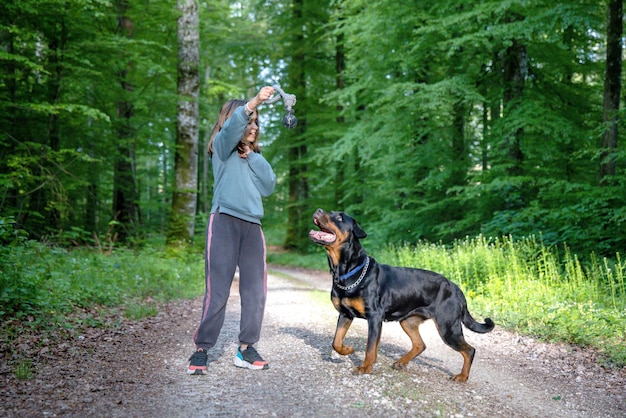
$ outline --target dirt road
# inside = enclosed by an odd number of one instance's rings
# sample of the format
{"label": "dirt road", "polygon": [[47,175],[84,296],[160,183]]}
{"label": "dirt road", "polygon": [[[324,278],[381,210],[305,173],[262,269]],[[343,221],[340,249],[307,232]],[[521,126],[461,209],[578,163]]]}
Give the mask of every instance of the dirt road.
{"label": "dirt road", "polygon": [[[626,370],[604,370],[595,363],[594,354],[566,346],[544,344],[497,329],[483,336],[466,330],[467,341],[478,350],[469,381],[463,385],[449,379],[461,369],[462,357],[442,343],[432,323],[423,324],[421,331],[428,349],[403,371],[392,370],[391,363],[409,349],[409,339],[396,323],[384,323],[379,356],[372,375],[356,376],[350,372],[363,359],[366,337],[365,321],[356,319],[345,341],[357,349],[353,355],[343,357],[333,353],[330,346],[337,316],[329,300],[330,278],[329,274],[274,268],[268,280],[268,301],[260,352],[272,364],[269,371],[252,371],[235,368],[232,364],[238,330],[239,301],[235,282],[224,328],[217,346],[210,351],[209,376],[186,376],[187,360],[193,349],[191,337],[200,316],[201,299],[165,305],[158,316],[136,323],[126,322],[116,330],[93,330],[35,356],[36,377],[28,381],[16,381],[5,359],[0,366],[0,417],[92,416],[103,417],[140,417],[291,416],[402,417],[626,417]],[[37,350],[26,343],[26,349]]]}

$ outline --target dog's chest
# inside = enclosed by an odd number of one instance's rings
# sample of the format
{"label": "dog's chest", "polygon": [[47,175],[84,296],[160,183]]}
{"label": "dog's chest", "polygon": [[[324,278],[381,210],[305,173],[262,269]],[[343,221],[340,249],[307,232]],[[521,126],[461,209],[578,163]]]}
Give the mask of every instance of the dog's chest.
{"label": "dog's chest", "polygon": [[365,300],[361,296],[357,296],[353,297],[344,297],[332,296],[332,302],[335,308],[338,312],[346,314],[353,317],[366,318],[367,308]]}

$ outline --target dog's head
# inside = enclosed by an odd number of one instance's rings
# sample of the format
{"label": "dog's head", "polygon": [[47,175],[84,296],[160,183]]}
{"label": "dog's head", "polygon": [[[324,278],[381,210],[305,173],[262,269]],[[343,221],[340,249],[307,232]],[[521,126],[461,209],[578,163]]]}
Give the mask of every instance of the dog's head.
{"label": "dog's head", "polygon": [[[360,244],[358,240],[368,236],[355,219],[343,212],[333,211],[328,213],[321,209],[317,209],[313,215],[313,222],[320,230],[310,230],[309,237],[313,242],[324,246],[333,265],[337,266],[341,260],[345,252],[359,250]],[[354,248],[357,245],[359,248]]]}

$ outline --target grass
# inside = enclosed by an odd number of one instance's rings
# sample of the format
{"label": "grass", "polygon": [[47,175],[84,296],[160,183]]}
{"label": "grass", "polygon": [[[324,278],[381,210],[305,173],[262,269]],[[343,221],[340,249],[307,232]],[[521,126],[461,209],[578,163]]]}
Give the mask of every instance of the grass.
{"label": "grass", "polygon": [[329,270],[326,254],[323,250],[311,253],[297,253],[278,250],[272,250],[270,249],[267,254],[267,263],[270,264],[285,265],[295,267],[305,268],[317,270]]}
{"label": "grass", "polygon": [[166,250],[147,247],[139,251],[116,249],[110,254],[104,254],[94,249],[82,248],[69,250],[47,246],[31,241],[23,241],[13,245],[0,246],[0,346],[11,352],[13,374],[19,379],[32,379],[34,375],[33,363],[13,342],[25,335],[39,335],[38,341],[64,340],[88,327],[117,327],[122,316],[131,321],[158,315],[159,304],[172,300],[192,298],[202,294],[204,290],[204,263],[202,253],[191,248]]}
{"label": "grass", "polygon": [[31,318],[34,326],[40,322],[61,324],[71,328],[76,321],[85,322],[85,317],[73,315],[77,310],[88,310],[95,306],[102,307],[122,307],[130,318],[138,319],[157,314],[155,303],[195,297],[204,290],[203,271],[204,267],[202,253],[180,251],[174,252],[165,252],[161,249],[145,248],[140,251],[119,249],[110,254],[105,254],[86,248],[71,250],[49,247],[33,242],[26,242],[18,246],[4,248],[0,255],[0,318]]}
{"label": "grass", "polygon": [[591,254],[588,262],[582,263],[577,256],[566,250],[560,253],[543,245],[533,237],[516,241],[509,237],[490,240],[483,237],[454,242],[451,246],[424,243],[414,246],[388,247],[380,252],[378,260],[391,264],[419,267],[440,272],[461,286],[467,296],[470,309],[476,317],[490,316],[498,325],[549,341],[571,343],[600,350],[607,362],[620,366],[626,365],[626,290],[625,282],[626,266],[618,253],[614,260],[598,259]]}
{"label": "grass", "polygon": [[128,319],[135,320],[139,320],[143,318],[152,317],[158,315],[158,307],[154,305],[142,304],[134,304],[127,307],[124,312],[124,316]]}
{"label": "grass", "polygon": [[32,360],[26,359],[22,359],[13,367],[13,372],[16,378],[20,380],[29,380],[33,378],[34,374],[34,368]]}

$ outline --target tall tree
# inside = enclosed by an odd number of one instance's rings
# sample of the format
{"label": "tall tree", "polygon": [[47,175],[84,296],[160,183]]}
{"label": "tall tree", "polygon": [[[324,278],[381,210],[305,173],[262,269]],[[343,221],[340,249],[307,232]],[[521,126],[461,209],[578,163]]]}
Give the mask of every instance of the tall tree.
{"label": "tall tree", "polygon": [[198,108],[200,47],[199,42],[199,14],[197,0],[178,0],[178,8],[181,14],[178,20],[178,93],[175,166],[175,187],[173,195],[171,217],[169,222],[167,238],[169,244],[177,242],[190,240],[194,234],[198,187],[198,143],[199,135]]}
{"label": "tall tree", "polygon": [[[523,100],[523,96],[526,80],[528,73],[528,59],[526,47],[520,39],[513,37],[510,41],[510,46],[503,52],[503,77],[504,95],[503,100],[505,117],[514,114],[520,107]],[[511,131],[507,136],[504,143],[505,151],[510,161],[510,165],[508,172],[512,175],[518,175],[522,173],[523,154],[521,147],[521,143],[524,130],[524,126],[518,126]],[[507,23],[513,23],[521,21],[525,18],[517,13],[511,13],[506,19]]]}
{"label": "tall tree", "polygon": [[[288,176],[288,212],[287,228],[284,246],[290,249],[296,249],[302,241],[304,227],[303,223],[304,215],[304,204],[308,196],[308,180],[305,174],[307,169],[304,160],[307,150],[307,145],[302,139],[306,131],[307,120],[301,115],[296,128],[297,140],[290,144],[288,154],[289,167]],[[305,35],[303,31],[293,31],[291,43],[291,64],[289,68],[289,84],[301,102],[306,102],[304,95],[306,91],[305,55],[306,45],[304,39]],[[294,0],[292,22],[293,26],[303,27],[305,9],[303,0]]]}
{"label": "tall tree", "polygon": [[[346,59],[344,49],[344,34],[340,31],[336,36],[335,57],[336,77],[335,88],[338,92],[345,88],[345,79],[344,75]],[[335,182],[335,188],[334,192],[335,196],[335,200],[338,204],[343,205],[345,197],[344,186],[346,175],[346,170],[344,166],[338,166]],[[343,107],[340,103],[336,105],[337,115],[336,121],[339,126],[343,125],[345,122],[345,117],[342,115]],[[341,27],[342,16],[339,14],[337,25]]]}
{"label": "tall tree", "polygon": [[[114,164],[113,207],[113,215],[116,222],[115,233],[119,242],[126,243],[129,238],[137,234],[139,219],[139,194],[136,181],[135,127],[133,123],[134,107],[131,97],[134,90],[134,86],[131,80],[132,64],[129,59],[124,57],[125,51],[119,51],[122,56],[120,67],[117,72],[118,82],[122,93],[116,104],[116,132],[118,137],[116,159]],[[120,37],[133,37],[133,22],[127,14],[129,7],[129,0],[116,0],[117,30]]]}
{"label": "tall tree", "polygon": [[[64,58],[68,40],[68,13],[60,10],[59,12],[38,22],[39,29],[44,32],[47,40],[46,67],[48,72],[45,101],[52,106],[47,115],[46,130],[42,143],[44,152],[40,153],[39,169],[43,178],[51,175],[55,171],[53,159],[49,157],[59,152],[61,148],[60,115],[54,109],[61,101],[62,85],[65,74],[64,68],[67,64]],[[45,222],[40,227],[42,235],[56,231],[60,228],[63,210],[58,193],[55,197],[54,188],[42,187],[34,191],[31,202],[31,211],[46,215],[41,219]],[[56,191],[62,193],[63,185]]]}
{"label": "tall tree", "polygon": [[616,169],[614,153],[617,147],[618,137],[618,128],[621,90],[622,64],[622,43],[623,21],[623,0],[609,0],[607,6],[606,53],[606,63],[604,83],[603,122],[607,126],[602,136],[602,142],[600,160],[599,179],[601,185],[605,183],[608,176],[614,175]]}

